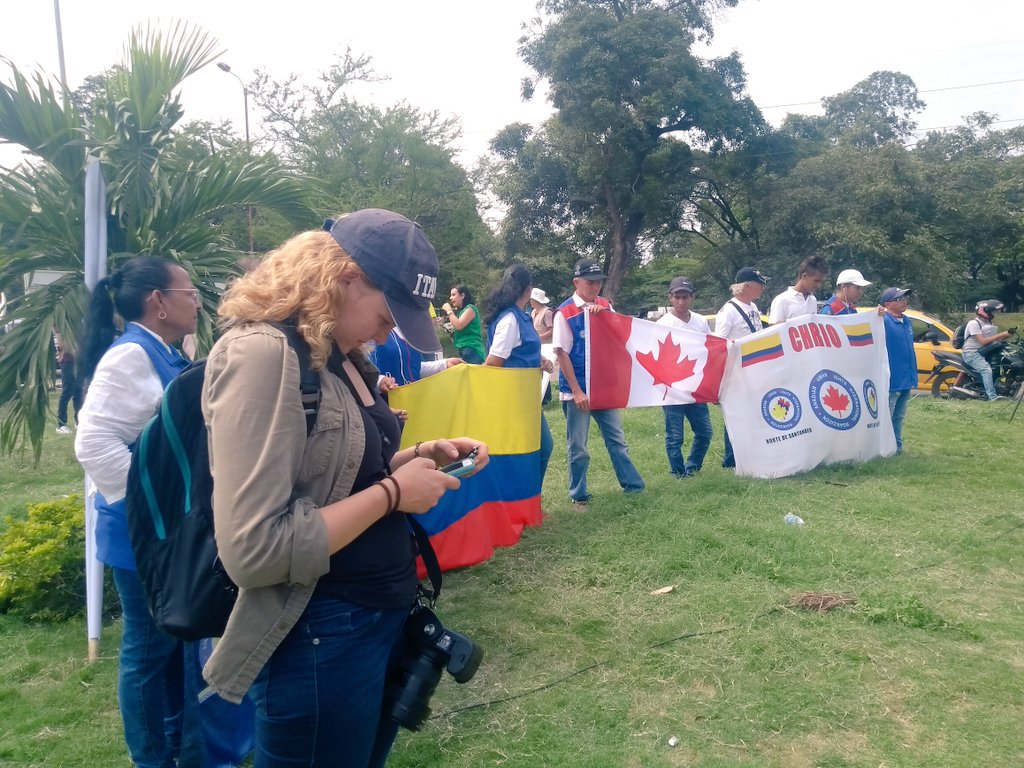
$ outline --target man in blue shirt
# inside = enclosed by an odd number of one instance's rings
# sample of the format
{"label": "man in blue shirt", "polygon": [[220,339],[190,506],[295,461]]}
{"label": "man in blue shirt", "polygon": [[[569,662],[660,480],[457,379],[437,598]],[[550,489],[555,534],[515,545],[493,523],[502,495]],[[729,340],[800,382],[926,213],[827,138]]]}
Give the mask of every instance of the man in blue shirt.
{"label": "man in blue shirt", "polygon": [[836,280],[836,288],[834,294],[828,298],[819,310],[819,314],[834,315],[851,314],[856,313],[856,303],[862,295],[865,287],[870,286],[871,282],[864,279],[860,271],[853,269],[845,269],[838,274]]}
{"label": "man in blue shirt", "polygon": [[902,452],[903,446],[902,431],[911,392],[917,385],[918,380],[913,333],[910,319],[904,315],[908,305],[908,296],[913,292],[909,289],[890,287],[881,293],[880,303],[885,309],[884,320],[886,343],[890,374],[889,393],[889,407],[896,440],[898,454]]}

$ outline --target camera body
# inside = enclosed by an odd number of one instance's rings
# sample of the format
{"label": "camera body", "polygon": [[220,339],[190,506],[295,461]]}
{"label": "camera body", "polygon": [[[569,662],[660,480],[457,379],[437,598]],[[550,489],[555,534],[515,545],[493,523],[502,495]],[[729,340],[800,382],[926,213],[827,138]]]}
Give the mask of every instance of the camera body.
{"label": "camera body", "polygon": [[429,700],[440,680],[442,669],[446,669],[458,683],[468,682],[475,674],[483,657],[483,650],[466,636],[444,627],[433,611],[423,605],[417,605],[407,619],[399,651],[388,672],[384,709],[386,715],[403,727],[417,732],[430,714]]}

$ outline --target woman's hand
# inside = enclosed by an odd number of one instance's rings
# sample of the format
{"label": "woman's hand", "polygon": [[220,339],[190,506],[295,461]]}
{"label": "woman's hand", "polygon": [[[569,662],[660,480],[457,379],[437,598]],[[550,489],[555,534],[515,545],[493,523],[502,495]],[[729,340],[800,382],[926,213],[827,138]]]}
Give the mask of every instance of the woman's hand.
{"label": "woman's hand", "polygon": [[453,310],[451,304],[446,301],[442,306],[442,311],[448,314],[452,314]]}
{"label": "woman's hand", "polygon": [[422,514],[433,508],[446,491],[458,489],[461,483],[459,479],[437,471],[435,462],[428,458],[417,458],[406,463],[393,472],[392,477],[399,487],[401,494],[399,510],[406,513]]}
{"label": "woman's hand", "polygon": [[432,458],[439,468],[466,456],[475,449],[477,450],[474,460],[475,466],[474,471],[465,477],[471,476],[484,468],[489,461],[488,447],[484,442],[468,437],[460,437],[448,439],[440,439],[422,443],[420,449],[420,455]]}

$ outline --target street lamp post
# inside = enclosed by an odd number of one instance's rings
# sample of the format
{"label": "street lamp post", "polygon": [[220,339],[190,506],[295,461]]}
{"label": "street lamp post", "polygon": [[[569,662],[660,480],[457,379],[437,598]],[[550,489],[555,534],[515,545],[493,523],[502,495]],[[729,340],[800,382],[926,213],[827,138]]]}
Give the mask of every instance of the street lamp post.
{"label": "street lamp post", "polygon": [[[247,153],[247,157],[251,160],[251,146],[249,124],[249,109],[248,90],[244,81],[235,73],[231,69],[229,65],[223,62],[218,62],[217,67],[237,80],[240,84],[243,91],[244,105],[244,114],[245,136]],[[248,223],[249,249],[250,257],[254,252],[254,229],[253,208],[250,204],[247,209]]]}

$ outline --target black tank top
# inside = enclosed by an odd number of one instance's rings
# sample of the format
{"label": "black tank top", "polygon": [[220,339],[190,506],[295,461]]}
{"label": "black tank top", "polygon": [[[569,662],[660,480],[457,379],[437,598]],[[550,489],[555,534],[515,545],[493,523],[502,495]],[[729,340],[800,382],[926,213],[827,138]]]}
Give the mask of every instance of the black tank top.
{"label": "black tank top", "polygon": [[[411,606],[415,599],[417,583],[415,568],[416,547],[411,529],[402,513],[394,512],[376,522],[353,541],[332,556],[329,573],[320,578],[315,591],[319,595],[331,595],[359,604],[377,608],[399,608]],[[391,460],[398,449],[401,433],[399,423],[373,385],[369,389],[375,400],[371,406],[364,406],[336,355],[327,366],[350,388],[362,416],[366,435],[365,450],[352,490],[353,495],[386,476]]]}

